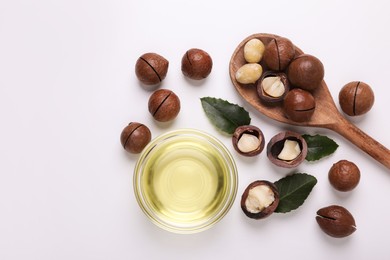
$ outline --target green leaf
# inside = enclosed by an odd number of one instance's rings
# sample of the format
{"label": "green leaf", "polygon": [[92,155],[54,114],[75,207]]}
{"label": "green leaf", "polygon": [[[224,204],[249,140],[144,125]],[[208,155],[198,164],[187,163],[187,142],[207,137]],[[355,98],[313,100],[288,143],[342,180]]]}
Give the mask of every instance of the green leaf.
{"label": "green leaf", "polygon": [[326,136],[318,135],[318,134],[313,136],[305,134],[301,136],[306,140],[308,147],[308,152],[306,158],[307,161],[315,161],[327,156],[335,152],[338,147],[338,145],[335,141],[331,139]]}
{"label": "green leaf", "polygon": [[279,191],[280,200],[278,206],[275,211],[279,213],[286,213],[296,209],[301,206],[309,195],[313,188],[316,184],[317,180],[315,177],[305,173],[296,173],[285,177],[279,180],[274,183]]}
{"label": "green leaf", "polygon": [[238,105],[230,103],[228,101],[220,99],[209,97],[201,97],[201,103],[204,110],[211,123],[221,131],[231,135],[235,130],[238,126],[245,125],[249,125],[251,121],[249,114],[244,108]]}

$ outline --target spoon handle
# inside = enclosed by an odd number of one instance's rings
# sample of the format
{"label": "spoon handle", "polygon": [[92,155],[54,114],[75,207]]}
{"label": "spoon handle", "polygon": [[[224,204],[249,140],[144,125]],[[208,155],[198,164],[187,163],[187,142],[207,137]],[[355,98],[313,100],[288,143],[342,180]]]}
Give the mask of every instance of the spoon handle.
{"label": "spoon handle", "polygon": [[344,117],[340,116],[339,122],[337,124],[333,124],[328,127],[341,135],[354,144],[363,151],[365,152],[377,161],[389,169],[390,169],[390,150],[388,149],[380,143],[375,140],[346,119]]}

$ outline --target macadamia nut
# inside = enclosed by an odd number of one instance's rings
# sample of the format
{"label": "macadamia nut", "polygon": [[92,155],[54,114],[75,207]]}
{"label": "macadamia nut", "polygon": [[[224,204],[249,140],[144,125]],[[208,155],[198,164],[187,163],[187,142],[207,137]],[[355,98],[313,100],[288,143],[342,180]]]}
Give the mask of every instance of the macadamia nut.
{"label": "macadamia nut", "polygon": [[344,192],[350,191],[354,189],[358,184],[360,180],[360,170],[356,164],[350,161],[346,160],[341,160],[334,164],[333,164],[328,173],[329,182],[336,190]]}
{"label": "macadamia nut", "polygon": [[333,205],[325,207],[318,210],[317,213],[316,220],[320,228],[328,235],[332,237],[339,238],[347,237],[352,234],[356,231],[356,223],[354,218],[352,214],[345,208],[341,206],[337,205]]}
{"label": "macadamia nut", "polygon": [[136,75],[140,82],[146,85],[155,85],[160,83],[166,77],[169,65],[169,61],[162,56],[158,54],[154,53],[146,53],[141,56],[138,59],[135,66],[135,71]]}
{"label": "macadamia nut", "polygon": [[245,44],[244,49],[244,56],[245,60],[249,63],[258,63],[262,59],[265,48],[265,47],[262,41],[258,39],[255,38],[250,40]]}
{"label": "macadamia nut", "polygon": [[254,83],[261,77],[263,70],[261,65],[256,63],[247,63],[238,69],[235,75],[237,81],[242,84],[249,84]]}
{"label": "macadamia nut", "polygon": [[278,97],[282,96],[285,92],[285,87],[280,77],[274,76],[270,76],[272,77],[267,77],[262,81],[263,91],[268,95],[272,97]]}
{"label": "macadamia nut", "polygon": [[136,154],[141,152],[151,140],[151,132],[149,128],[145,125],[141,123],[135,122],[130,122],[123,130],[121,134],[120,139],[122,145],[125,150],[130,153]]}
{"label": "macadamia nut", "polygon": [[287,118],[293,121],[298,122],[305,122],[309,121],[314,113],[316,105],[316,101],[313,95],[308,91],[298,88],[294,88],[287,93],[284,99],[283,104],[283,110]]}
{"label": "macadamia nut", "polygon": [[302,54],[297,57],[293,59],[288,67],[287,74],[288,74],[288,78],[292,85],[308,91],[312,91],[319,87],[324,77],[324,67],[321,61],[317,57],[307,54]]}
{"label": "macadamia nut", "polygon": [[275,71],[282,71],[286,69],[290,62],[295,56],[295,47],[293,43],[289,39],[282,37],[276,37],[269,42],[265,48],[264,55],[263,59],[268,68]]}
{"label": "macadamia nut", "polygon": [[345,113],[349,116],[357,116],[362,115],[368,112],[372,107],[374,103],[375,98],[374,93],[371,87],[367,84],[363,82],[359,81],[353,81],[343,86],[339,93],[339,103],[342,110]]}
{"label": "macadamia nut", "polygon": [[267,145],[267,156],[273,164],[282,167],[288,168],[292,168],[296,167],[302,163],[305,159],[307,155],[308,150],[308,146],[305,140],[301,134],[291,131],[285,131],[278,134],[271,138]]}
{"label": "macadamia nut", "polygon": [[293,160],[298,157],[301,152],[301,150],[298,142],[293,140],[290,140],[286,139],[284,143],[284,145],[282,150],[279,154],[277,158],[285,161],[289,161]]}
{"label": "macadamia nut", "polygon": [[264,136],[262,132],[258,127],[251,125],[243,125],[236,128],[233,134],[232,139],[232,143],[235,150],[240,154],[244,156],[255,156],[261,153],[264,147],[265,142],[264,140]]}
{"label": "macadamia nut", "polygon": [[279,193],[277,188],[274,183],[264,180],[259,180],[251,183],[245,190],[241,198],[241,208],[247,217],[255,219],[262,219],[267,217],[271,215],[275,211],[279,204]]}
{"label": "macadamia nut", "polygon": [[259,97],[264,103],[270,104],[278,102],[282,102],[285,96],[289,92],[290,88],[289,82],[287,76],[284,72],[280,72],[267,70],[262,75],[260,79],[258,80],[256,88]]}
{"label": "macadamia nut", "polygon": [[211,56],[205,51],[200,49],[192,48],[185,53],[182,58],[181,69],[183,74],[187,77],[194,80],[199,80],[207,78],[211,72],[213,64]]}
{"label": "macadamia nut", "polygon": [[180,105],[180,100],[178,96],[172,91],[167,89],[159,89],[151,93],[153,94],[149,97],[148,106],[148,110],[155,120],[161,122],[165,122],[173,120],[179,114],[181,106]]}
{"label": "macadamia nut", "polygon": [[238,147],[241,152],[247,153],[255,150],[259,147],[261,143],[259,139],[255,136],[251,134],[246,134],[244,133],[239,140],[237,144]]}
{"label": "macadamia nut", "polygon": [[271,188],[266,185],[259,185],[249,190],[247,199],[246,199],[245,203],[246,209],[250,212],[255,214],[260,212],[265,208],[266,208],[274,202],[275,198],[274,193]]}

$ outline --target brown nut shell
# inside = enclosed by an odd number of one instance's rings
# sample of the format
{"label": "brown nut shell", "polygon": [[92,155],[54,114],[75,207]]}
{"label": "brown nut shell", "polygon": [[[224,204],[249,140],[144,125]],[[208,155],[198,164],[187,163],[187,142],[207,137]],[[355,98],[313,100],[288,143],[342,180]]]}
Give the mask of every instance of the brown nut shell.
{"label": "brown nut shell", "polygon": [[[263,151],[265,145],[265,141],[263,133],[258,127],[251,125],[244,125],[236,128],[235,132],[233,134],[232,139],[232,143],[235,150],[241,155],[250,157],[255,156],[259,154]],[[259,145],[253,150],[246,152],[241,151],[238,144],[243,134],[249,134],[254,136],[258,139],[259,143]]]}
{"label": "brown nut shell", "polygon": [[290,82],[293,86],[301,88],[305,90],[311,91],[319,87],[324,77],[324,67],[321,61],[316,57],[312,55],[306,54],[301,54],[292,60],[288,67],[287,74],[288,78]]}
{"label": "brown nut shell", "polygon": [[283,37],[276,37],[269,42],[266,47],[263,56],[263,60],[269,69],[277,71],[281,71],[285,70],[295,55],[295,47],[292,42],[288,39]]}
{"label": "brown nut shell", "polygon": [[[242,195],[241,200],[241,208],[247,217],[255,219],[260,219],[265,218],[269,216],[275,211],[278,206],[279,202],[279,193],[276,186],[271,182],[264,180],[260,180],[252,182],[248,187],[247,187]],[[248,210],[246,204],[250,190],[256,187],[263,185],[264,185],[270,188],[274,195],[274,201],[267,207],[263,208],[260,212],[256,213],[253,213]]]}
{"label": "brown nut shell", "polygon": [[334,164],[333,164],[328,173],[328,178],[330,183],[336,190],[344,192],[350,191],[354,189],[358,184],[360,180],[360,171],[356,164],[347,160],[341,160]]}
{"label": "brown nut shell", "polygon": [[332,206],[325,207],[318,210],[317,213],[316,220],[321,229],[328,235],[332,237],[339,238],[346,237],[350,235],[356,231],[356,225],[355,220],[350,212],[345,208],[341,206],[337,205],[330,205]]}
{"label": "brown nut shell", "polygon": [[[265,71],[259,80],[257,84],[257,92],[259,97],[263,102],[271,104],[274,103],[282,101],[288,92],[290,88],[290,85],[286,74],[282,72],[274,71]],[[270,77],[277,77],[283,84],[284,89],[284,93],[282,95],[278,96],[272,96],[268,94],[264,91],[264,79]]]}
{"label": "brown nut shell", "polygon": [[181,69],[183,74],[190,79],[199,80],[206,78],[211,72],[213,64],[211,56],[205,51],[200,49],[192,48],[185,53],[182,58],[181,65]]}
{"label": "brown nut shell", "polygon": [[289,91],[286,95],[283,102],[283,110],[287,118],[291,119],[292,121],[299,122],[308,122],[314,113],[316,105],[315,99],[311,93],[300,88],[296,88]]}
{"label": "brown nut shell", "polygon": [[[267,145],[267,156],[270,161],[274,164],[281,167],[288,168],[292,168],[296,167],[304,161],[306,157],[308,149],[307,144],[304,138],[298,133],[291,131],[285,131],[278,134],[271,138]],[[284,146],[285,140],[290,140],[297,141],[299,145],[301,151],[299,155],[295,159],[288,161],[282,160],[278,158],[278,156],[282,150]]]}
{"label": "brown nut shell", "polygon": [[143,84],[148,85],[153,85],[158,84],[165,79],[168,70],[169,64],[168,60],[158,54],[154,53],[146,53],[139,57],[135,66],[135,72],[137,77]]}
{"label": "brown nut shell", "polygon": [[159,89],[152,93],[149,99],[148,105],[148,109],[150,113],[154,119],[160,122],[165,122],[173,120],[177,116],[180,111],[180,101],[177,95],[173,91],[166,89]]}
{"label": "brown nut shell", "polygon": [[364,82],[358,81],[353,81],[343,86],[339,93],[339,102],[340,106],[344,113],[350,116],[355,116],[362,115],[366,113],[371,109],[373,105],[375,100],[374,93],[370,86]]}
{"label": "brown nut shell", "polygon": [[144,148],[151,140],[151,133],[148,127],[143,124],[136,122],[131,122],[124,128],[121,134],[120,139],[121,143],[123,147],[127,152],[137,154],[135,153],[140,153]]}

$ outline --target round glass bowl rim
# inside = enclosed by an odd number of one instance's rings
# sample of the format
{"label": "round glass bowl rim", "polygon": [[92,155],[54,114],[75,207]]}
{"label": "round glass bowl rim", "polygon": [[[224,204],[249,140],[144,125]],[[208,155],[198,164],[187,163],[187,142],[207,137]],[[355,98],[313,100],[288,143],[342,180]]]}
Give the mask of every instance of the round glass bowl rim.
{"label": "round glass bowl rim", "polygon": [[[229,211],[236,197],[238,185],[238,177],[236,164],[231,154],[224,144],[215,137],[203,131],[187,128],[175,130],[162,134],[154,139],[145,147],[135,165],[133,179],[134,191],[137,202],[142,210],[152,222],[161,228],[174,233],[188,234],[200,232],[211,227],[222,219]],[[172,141],[172,138],[178,138],[182,136],[189,136],[202,139],[206,141],[216,149],[224,159],[225,165],[229,169],[228,173],[225,177],[230,180],[230,185],[227,189],[225,199],[219,210],[206,221],[198,225],[189,226],[183,227],[178,225],[176,226],[165,222],[161,219],[158,216],[148,205],[142,194],[141,183],[141,177],[144,165],[148,159],[148,156],[152,150],[158,148],[158,145],[168,140]]]}

